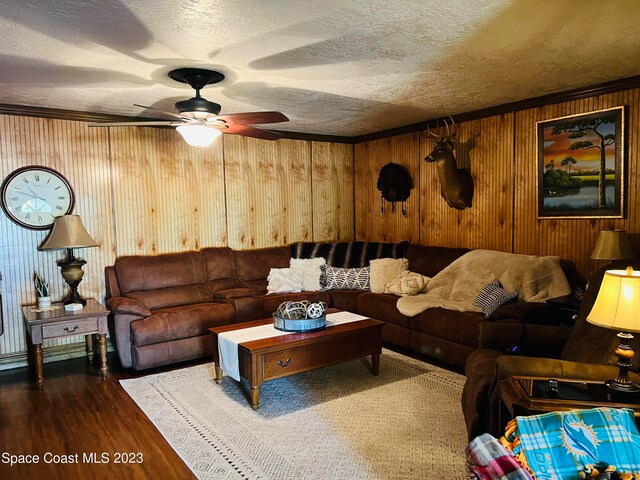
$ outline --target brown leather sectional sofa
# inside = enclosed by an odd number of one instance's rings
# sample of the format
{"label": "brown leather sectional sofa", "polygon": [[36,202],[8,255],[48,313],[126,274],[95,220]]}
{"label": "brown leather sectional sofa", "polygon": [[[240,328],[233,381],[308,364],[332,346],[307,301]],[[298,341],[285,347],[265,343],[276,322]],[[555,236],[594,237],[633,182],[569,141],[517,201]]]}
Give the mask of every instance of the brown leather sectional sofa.
{"label": "brown leather sectional sofa", "polygon": [[[267,277],[271,268],[287,268],[291,257],[324,256],[330,265],[342,267],[366,266],[372,258],[407,257],[410,270],[432,277],[469,249],[426,246],[406,243],[392,244],[365,242],[344,242],[333,244],[303,244],[252,250],[234,251],[225,247],[153,256],[129,256],[117,258],[114,266],[106,267],[107,305],[110,310],[109,323],[111,338],[123,366],[140,370],[206,356],[213,351],[208,327],[269,317],[281,302],[292,299],[306,299],[326,302],[330,306],[386,321],[382,338],[388,345],[402,348],[462,370],[469,355],[478,348],[478,332],[481,325],[488,322],[509,323],[551,321],[552,311],[545,304],[527,304],[523,302],[500,307],[488,321],[482,313],[453,311],[442,308],[432,308],[414,317],[405,317],[396,308],[397,296],[358,290],[338,290],[267,295]],[[571,283],[580,278],[571,262],[564,262],[563,267]]]}

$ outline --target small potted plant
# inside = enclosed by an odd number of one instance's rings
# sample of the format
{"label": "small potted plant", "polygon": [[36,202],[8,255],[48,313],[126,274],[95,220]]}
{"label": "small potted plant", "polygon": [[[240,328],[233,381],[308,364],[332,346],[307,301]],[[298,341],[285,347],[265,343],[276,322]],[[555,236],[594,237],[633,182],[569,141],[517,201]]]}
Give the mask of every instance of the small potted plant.
{"label": "small potted plant", "polygon": [[51,307],[51,299],[49,293],[49,288],[47,283],[37,274],[35,274],[35,286],[37,293],[37,303],[38,309],[45,309]]}

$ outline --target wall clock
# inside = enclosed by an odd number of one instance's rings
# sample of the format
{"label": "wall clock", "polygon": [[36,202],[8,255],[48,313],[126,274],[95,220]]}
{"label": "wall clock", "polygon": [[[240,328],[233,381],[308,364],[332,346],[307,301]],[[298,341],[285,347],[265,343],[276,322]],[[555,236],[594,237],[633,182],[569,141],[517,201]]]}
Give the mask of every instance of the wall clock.
{"label": "wall clock", "polygon": [[32,165],[17,169],[7,176],[0,187],[0,200],[2,209],[12,221],[23,227],[36,230],[43,230],[51,228],[55,217],[71,213],[75,202],[74,192],[68,180],[60,173],[50,168],[36,165]]}

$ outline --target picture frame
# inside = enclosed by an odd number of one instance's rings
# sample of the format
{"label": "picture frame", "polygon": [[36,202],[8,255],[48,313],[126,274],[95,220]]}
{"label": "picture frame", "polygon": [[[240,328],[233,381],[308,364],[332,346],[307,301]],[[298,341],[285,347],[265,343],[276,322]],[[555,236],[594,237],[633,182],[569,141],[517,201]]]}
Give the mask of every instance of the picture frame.
{"label": "picture frame", "polygon": [[538,218],[624,218],[625,155],[624,151],[625,129],[625,106],[612,108],[550,119],[537,122],[537,187]]}

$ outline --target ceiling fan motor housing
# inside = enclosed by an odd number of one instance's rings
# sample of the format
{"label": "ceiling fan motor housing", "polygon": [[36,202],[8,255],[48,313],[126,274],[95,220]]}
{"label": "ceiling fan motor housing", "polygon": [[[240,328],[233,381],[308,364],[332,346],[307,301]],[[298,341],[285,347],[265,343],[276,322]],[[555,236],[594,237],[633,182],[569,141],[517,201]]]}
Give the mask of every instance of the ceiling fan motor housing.
{"label": "ceiling fan motor housing", "polygon": [[221,105],[207,100],[201,97],[194,97],[187,100],[176,102],[175,107],[178,113],[196,118],[206,118],[212,115],[218,115],[221,109]]}

